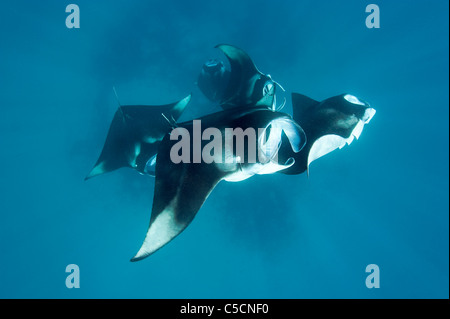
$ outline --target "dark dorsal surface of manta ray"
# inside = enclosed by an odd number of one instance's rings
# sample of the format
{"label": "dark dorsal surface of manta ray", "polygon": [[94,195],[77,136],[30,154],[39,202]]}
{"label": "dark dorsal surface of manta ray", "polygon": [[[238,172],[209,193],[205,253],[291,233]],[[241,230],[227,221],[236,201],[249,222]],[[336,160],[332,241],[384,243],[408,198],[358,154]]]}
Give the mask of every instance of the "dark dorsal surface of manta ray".
{"label": "dark dorsal surface of manta ray", "polygon": [[[199,77],[198,84],[203,93],[211,100],[217,100],[223,109],[227,109],[237,107],[264,107],[276,110],[276,87],[280,85],[272,79],[270,75],[266,75],[259,71],[252,60],[246,52],[241,49],[231,45],[222,44],[215,47],[220,49],[228,59],[231,70],[229,71],[225,70],[223,65],[220,61],[214,60],[209,61],[205,64]],[[219,92],[219,98],[215,95]]]}
{"label": "dark dorsal surface of manta ray", "polygon": [[321,102],[316,101],[304,95],[296,93],[292,93],[293,118],[303,129],[306,135],[307,143],[301,152],[294,153],[282,143],[280,154],[280,159],[287,158],[294,158],[295,162],[292,166],[280,172],[288,175],[299,174],[309,170],[309,165],[315,160],[331,152],[336,149],[340,149],[347,145],[351,144],[354,139],[359,139],[365,124],[368,124],[377,111],[367,103],[350,94],[343,94],[329,98]]}
{"label": "dark dorsal surface of manta ray", "polygon": [[[176,130],[184,129],[191,136],[196,135],[194,121],[178,124],[177,129],[166,135],[159,147],[156,165],[155,187],[149,228],[141,248],[131,261],[138,261],[150,255],[168,243],[185,229],[191,222],[213,189],[221,180],[232,181],[240,181],[248,178],[256,174],[270,174],[294,165],[294,160],[290,158],[283,162],[278,161],[277,154],[283,135],[293,155],[303,148],[306,141],[305,134],[299,125],[288,115],[284,113],[271,111],[265,108],[235,108],[201,117],[201,136],[210,128],[216,128],[220,133],[215,141],[219,141],[220,152],[213,152],[214,159],[211,163],[189,161],[176,163],[171,156],[173,148],[180,141],[171,139]],[[244,132],[249,128],[260,132],[253,141],[248,139],[244,154],[232,147],[226,147],[230,141],[227,137],[226,129],[234,129],[241,128]],[[248,161],[249,156],[246,152],[251,149],[252,143],[260,156],[253,162]],[[196,142],[192,142],[189,149],[189,153],[194,156]],[[202,148],[203,152],[210,141],[202,140]]]}
{"label": "dark dorsal surface of manta ray", "polygon": [[171,130],[191,99],[191,95],[188,96],[177,102],[165,105],[154,106],[150,105],[127,105],[119,106],[113,118],[101,153],[94,167],[88,175],[86,179],[115,170],[122,167],[129,167],[135,169],[141,173],[149,173],[146,169],[148,161],[155,157],[160,143],[166,134]]}

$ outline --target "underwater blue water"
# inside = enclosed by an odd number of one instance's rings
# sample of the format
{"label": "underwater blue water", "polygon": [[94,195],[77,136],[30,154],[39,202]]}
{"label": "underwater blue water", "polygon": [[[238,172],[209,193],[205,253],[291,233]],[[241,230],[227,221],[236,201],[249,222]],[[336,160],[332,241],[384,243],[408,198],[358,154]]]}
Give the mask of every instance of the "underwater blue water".
{"label": "underwater blue water", "polygon": [[[104,1],[73,0],[80,7],[80,29],[65,28],[67,1],[43,1],[1,1],[0,22],[0,298],[449,298],[449,82],[448,1],[375,0],[380,9],[380,29],[368,29],[365,24],[367,1],[240,1]],[[220,43],[233,44],[247,51],[261,71],[270,74],[289,92],[299,92],[318,100],[347,92],[366,100],[378,111],[359,140],[312,163],[310,175],[286,176],[279,174],[254,177],[239,183],[219,183],[191,224],[180,236],[146,260],[134,263],[128,261],[138,251],[148,227],[155,180],[125,168],[84,182],[99,154],[117,104],[112,87],[116,88],[121,104],[163,104],[179,100],[191,92],[194,98],[181,119],[186,120],[217,110],[202,95],[194,83],[203,62],[212,57],[224,58],[214,46]],[[80,289],[66,289],[66,265],[77,264],[80,270]],[[380,266],[380,288],[368,289],[365,284],[368,264]],[[291,112],[290,98],[285,110]]]}

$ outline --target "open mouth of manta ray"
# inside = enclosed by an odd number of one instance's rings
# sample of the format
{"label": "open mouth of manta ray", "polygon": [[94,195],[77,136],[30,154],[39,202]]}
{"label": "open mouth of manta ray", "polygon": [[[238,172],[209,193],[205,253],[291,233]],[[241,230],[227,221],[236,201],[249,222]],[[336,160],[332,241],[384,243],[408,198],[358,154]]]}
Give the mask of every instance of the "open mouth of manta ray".
{"label": "open mouth of manta ray", "polygon": [[[211,127],[203,128],[201,119],[192,121],[192,132],[184,127],[176,127],[170,133],[170,140],[177,142],[172,145],[170,152],[170,160],[175,164],[183,163],[186,164],[192,163],[239,164],[257,164],[262,166],[273,165],[279,165],[278,160],[278,154],[282,141],[282,133],[286,136],[289,142],[293,152],[298,153],[303,147],[306,140],[306,136],[302,129],[294,120],[287,118],[281,118],[270,121],[264,128],[257,128],[249,127],[244,130],[239,127],[231,127],[221,128]],[[156,165],[156,155],[147,162],[148,171],[152,165]],[[196,149],[199,156],[192,154]]]}
{"label": "open mouth of manta ray", "polygon": [[282,143],[282,138],[283,134],[287,137],[291,150],[295,153],[300,152],[306,143],[306,135],[300,126],[291,119],[283,118],[271,121],[265,128],[259,129],[260,133],[257,139],[257,147],[258,159],[255,161],[241,163],[239,154],[237,157],[239,169],[234,171],[236,172],[223,179],[229,182],[236,182],[244,180],[254,175],[259,175],[272,174],[290,167],[296,162],[292,157],[282,162],[279,161],[279,154]]}

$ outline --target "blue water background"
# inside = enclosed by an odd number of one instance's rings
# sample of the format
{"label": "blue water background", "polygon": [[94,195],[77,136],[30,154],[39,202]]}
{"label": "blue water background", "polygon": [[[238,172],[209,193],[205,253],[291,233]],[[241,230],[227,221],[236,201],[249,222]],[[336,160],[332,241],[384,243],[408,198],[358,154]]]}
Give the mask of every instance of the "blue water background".
{"label": "blue water background", "polygon": [[[449,82],[448,1],[377,0],[380,9],[381,29],[368,29],[365,25],[367,1],[245,1],[239,0],[217,1],[74,1],[81,9],[80,29],[66,29],[66,1],[1,1],[0,34],[0,298],[449,298]],[[261,175],[239,183],[219,183],[189,227],[177,238],[152,256],[138,263],[129,262],[142,243],[149,221],[155,180],[124,169],[84,182],[99,154],[117,104],[112,89],[115,85],[121,104],[166,104],[193,93],[193,99],[182,120],[219,110],[203,97],[194,84],[202,63],[210,57],[224,58],[213,46],[220,43],[235,44],[248,52],[262,72],[269,73],[290,92],[300,92],[318,100],[347,92],[366,100],[378,111],[359,140],[312,163],[310,176]],[[66,265],[74,263],[80,267],[80,289],[66,289]],[[367,264],[377,264],[380,269],[380,289],[367,289],[365,284]],[[290,98],[285,110],[291,112]]]}

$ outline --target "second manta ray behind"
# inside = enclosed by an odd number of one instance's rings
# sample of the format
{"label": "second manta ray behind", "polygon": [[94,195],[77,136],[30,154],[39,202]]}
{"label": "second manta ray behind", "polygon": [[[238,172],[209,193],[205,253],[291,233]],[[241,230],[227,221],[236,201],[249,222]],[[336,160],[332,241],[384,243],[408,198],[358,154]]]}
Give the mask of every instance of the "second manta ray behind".
{"label": "second manta ray behind", "polygon": [[[228,109],[236,107],[265,107],[274,110],[278,108],[276,104],[276,87],[278,86],[284,90],[278,82],[274,81],[270,75],[261,73],[252,60],[246,52],[241,49],[231,45],[225,44],[215,46],[225,54],[232,70],[227,71],[221,61],[211,60],[205,63],[198,79],[198,86],[205,96],[214,101],[218,102],[223,109]],[[285,105],[283,104],[280,109]]]}
{"label": "second manta ray behind", "polygon": [[[264,109],[252,108],[235,108],[210,115],[200,118],[202,127],[201,136],[210,128],[218,129],[220,133],[220,153],[214,152],[214,161],[208,164],[203,161],[196,163],[190,161],[174,163],[173,152],[175,144],[180,142],[171,139],[171,136],[177,134],[177,130],[184,132],[185,136],[195,136],[193,121],[179,124],[171,133],[165,136],[159,148],[156,164],[155,187],[150,224],[144,241],[139,251],[131,261],[138,261],[148,256],[169,242],[184,230],[190,223],[212,190],[221,180],[234,181],[240,181],[248,178],[256,174],[270,174],[288,168],[294,164],[292,157],[279,165],[277,158],[277,154],[283,135],[286,140],[287,146],[292,154],[298,153],[303,147],[306,141],[305,134],[299,125],[287,114]],[[255,151],[259,153],[258,159],[254,161],[248,161],[249,155],[246,150],[250,151],[252,145],[248,145],[243,154],[231,147],[227,148],[227,135],[226,130],[240,128],[244,131],[257,128],[261,129],[253,142]],[[190,141],[188,154],[193,154],[194,142]],[[204,149],[205,140],[201,148]]]}

